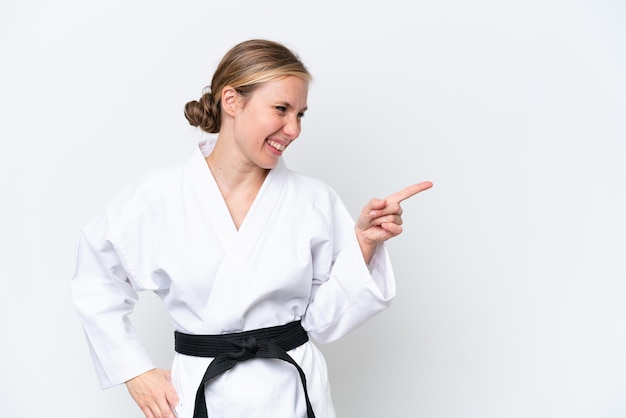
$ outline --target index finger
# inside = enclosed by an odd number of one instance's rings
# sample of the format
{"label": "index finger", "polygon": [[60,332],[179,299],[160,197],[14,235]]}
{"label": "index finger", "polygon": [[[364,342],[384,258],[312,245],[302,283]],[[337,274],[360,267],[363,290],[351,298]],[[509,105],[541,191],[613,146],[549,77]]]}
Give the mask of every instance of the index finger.
{"label": "index finger", "polygon": [[425,181],[407,187],[399,191],[388,196],[384,201],[391,202],[395,202],[399,203],[408,198],[414,196],[414,195],[430,188],[433,186],[433,183],[429,181]]}

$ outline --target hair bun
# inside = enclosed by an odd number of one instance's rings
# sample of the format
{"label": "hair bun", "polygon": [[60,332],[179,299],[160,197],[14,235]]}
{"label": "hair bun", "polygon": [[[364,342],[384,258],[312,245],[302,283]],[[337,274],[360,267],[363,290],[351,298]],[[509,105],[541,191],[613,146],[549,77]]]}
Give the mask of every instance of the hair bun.
{"label": "hair bun", "polygon": [[217,106],[209,89],[202,96],[198,101],[194,100],[187,103],[184,108],[184,113],[186,118],[192,126],[196,126],[209,133],[215,133],[219,132],[219,115]]}

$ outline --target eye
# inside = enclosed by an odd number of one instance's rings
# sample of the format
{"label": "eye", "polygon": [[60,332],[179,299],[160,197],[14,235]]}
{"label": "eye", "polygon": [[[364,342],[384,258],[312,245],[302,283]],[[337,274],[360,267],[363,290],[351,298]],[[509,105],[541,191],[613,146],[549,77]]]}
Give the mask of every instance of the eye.
{"label": "eye", "polygon": [[297,117],[301,119],[302,118],[306,115],[303,113],[299,113],[298,112]]}
{"label": "eye", "polygon": [[280,106],[275,106],[275,109],[281,112],[286,112],[287,108],[284,106],[282,106],[278,105]]}

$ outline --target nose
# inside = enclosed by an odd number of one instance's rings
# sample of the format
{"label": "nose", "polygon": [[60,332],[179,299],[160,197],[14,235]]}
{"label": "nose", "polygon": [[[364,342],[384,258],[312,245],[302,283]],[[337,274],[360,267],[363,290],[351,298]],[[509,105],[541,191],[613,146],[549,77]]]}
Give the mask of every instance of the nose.
{"label": "nose", "polygon": [[299,135],[301,131],[301,126],[300,119],[295,115],[287,118],[283,130],[284,133],[289,139],[291,141],[295,140]]}

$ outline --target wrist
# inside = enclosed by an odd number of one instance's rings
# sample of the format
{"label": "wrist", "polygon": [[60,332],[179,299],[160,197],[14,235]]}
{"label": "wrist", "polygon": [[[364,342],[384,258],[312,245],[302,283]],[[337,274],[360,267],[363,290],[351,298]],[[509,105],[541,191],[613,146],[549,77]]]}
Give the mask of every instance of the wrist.
{"label": "wrist", "polygon": [[360,249],[366,264],[370,264],[369,263],[375,252],[378,245],[378,242],[372,242],[368,240],[362,235],[362,231],[357,227],[355,227],[355,232]]}

